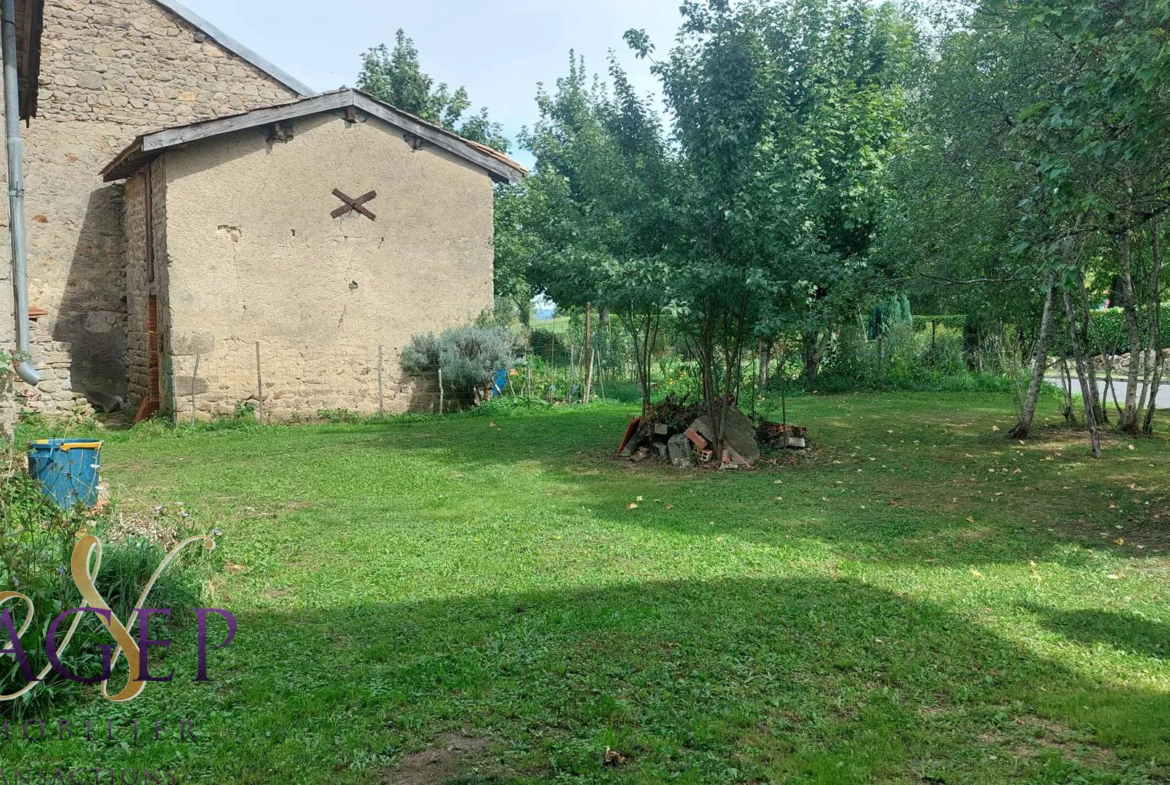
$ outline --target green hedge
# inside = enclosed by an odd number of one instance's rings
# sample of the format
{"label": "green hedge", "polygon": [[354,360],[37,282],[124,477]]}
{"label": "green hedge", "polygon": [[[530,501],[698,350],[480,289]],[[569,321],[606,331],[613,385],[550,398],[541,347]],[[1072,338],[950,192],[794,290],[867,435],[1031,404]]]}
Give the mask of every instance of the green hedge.
{"label": "green hedge", "polygon": [[929,331],[932,324],[958,330],[962,330],[968,318],[964,315],[937,315],[933,316],[913,316],[914,331],[918,332]]}
{"label": "green hedge", "polygon": [[[1103,311],[1094,311],[1090,313],[1090,328],[1089,343],[1087,354],[1094,356],[1105,354],[1123,354],[1129,352],[1129,340],[1125,325],[1123,309],[1115,308]],[[1049,348],[1049,356],[1071,356],[1071,346],[1067,330],[1067,324],[1064,319],[1058,318],[1056,330]],[[1164,303],[1161,307],[1161,336],[1160,347],[1165,348],[1170,347],[1170,304]],[[1151,348],[1151,332],[1147,313],[1144,309],[1138,312],[1142,330],[1142,348]]]}
{"label": "green hedge", "polygon": [[[1123,308],[1090,312],[1090,336],[1088,354],[1094,356],[1105,354],[1121,354],[1129,352],[1129,342],[1125,326]],[[934,316],[913,316],[915,332],[929,331],[932,323],[962,332],[966,322],[965,315],[948,315]],[[1072,351],[1062,310],[1058,315],[1054,334],[1050,342],[1049,356],[1070,356]],[[1162,348],[1170,348],[1170,303],[1163,303],[1161,316],[1162,336],[1160,344]],[[1142,310],[1139,315],[1141,321],[1143,348],[1151,348],[1150,333],[1146,311]]]}

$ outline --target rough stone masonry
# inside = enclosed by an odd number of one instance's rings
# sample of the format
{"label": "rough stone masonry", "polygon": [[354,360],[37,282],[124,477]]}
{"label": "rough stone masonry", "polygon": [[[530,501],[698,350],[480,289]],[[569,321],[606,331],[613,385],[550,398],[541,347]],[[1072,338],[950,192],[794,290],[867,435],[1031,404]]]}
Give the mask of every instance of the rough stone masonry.
{"label": "rough stone masonry", "polygon": [[54,417],[91,414],[87,394],[127,399],[127,316],[123,224],[123,185],[102,185],[99,172],[110,159],[141,132],[238,112],[295,97],[299,90],[270,75],[154,0],[46,0],[38,116],[24,129],[31,306],[49,311],[32,326],[34,362],[46,378],[35,390],[20,384],[21,406]]}

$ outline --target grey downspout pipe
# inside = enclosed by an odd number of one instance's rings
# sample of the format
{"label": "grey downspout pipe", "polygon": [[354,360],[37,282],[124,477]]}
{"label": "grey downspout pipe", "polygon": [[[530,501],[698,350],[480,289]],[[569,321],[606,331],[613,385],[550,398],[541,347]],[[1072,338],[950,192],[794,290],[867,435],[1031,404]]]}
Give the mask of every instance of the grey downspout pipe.
{"label": "grey downspout pipe", "polygon": [[9,213],[12,259],[12,272],[16,311],[17,348],[19,355],[16,373],[23,381],[35,386],[41,381],[41,376],[31,364],[27,262],[22,146],[20,120],[15,0],[0,0],[0,16],[2,20],[2,45],[5,127],[7,149]]}

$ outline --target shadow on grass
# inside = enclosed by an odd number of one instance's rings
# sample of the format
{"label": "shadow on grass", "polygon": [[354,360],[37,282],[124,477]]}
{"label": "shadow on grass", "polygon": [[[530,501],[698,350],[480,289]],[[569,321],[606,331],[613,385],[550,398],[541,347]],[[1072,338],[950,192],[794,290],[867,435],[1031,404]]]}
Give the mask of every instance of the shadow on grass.
{"label": "shadow on grass", "polygon": [[[388,773],[401,756],[424,749],[448,731],[489,740],[490,753],[477,761],[475,774],[503,781],[566,778],[697,782],[764,781],[1139,782],[1170,774],[1170,733],[1161,718],[1170,715],[1170,695],[1117,691],[1086,680],[937,607],[851,581],[744,579],[670,582],[302,611],[277,609],[299,603],[295,588],[265,609],[238,611],[240,636],[215,667],[227,678],[214,701],[198,700],[193,710],[205,741],[186,751],[188,778],[194,781],[369,781],[371,767]],[[152,695],[189,704],[183,693],[201,688],[181,685],[156,689]],[[602,766],[606,747],[621,751],[631,762],[617,770]],[[175,653],[181,662],[190,655],[189,643]]]}
{"label": "shadow on grass", "polygon": [[1089,646],[1104,644],[1121,651],[1162,660],[1170,659],[1170,625],[1131,614],[1094,609],[1063,610],[1033,605],[1024,605],[1026,609],[1038,615],[1044,626],[1072,641]]}

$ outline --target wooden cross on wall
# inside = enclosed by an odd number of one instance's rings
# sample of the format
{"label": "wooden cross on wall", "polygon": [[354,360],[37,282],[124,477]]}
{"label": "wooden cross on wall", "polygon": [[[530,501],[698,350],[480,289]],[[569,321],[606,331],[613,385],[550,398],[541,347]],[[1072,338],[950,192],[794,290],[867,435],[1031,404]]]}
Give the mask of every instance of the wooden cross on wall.
{"label": "wooden cross on wall", "polygon": [[335,219],[342,217],[352,211],[355,211],[365,216],[371,220],[376,220],[376,215],[362,205],[366,204],[376,198],[376,191],[371,191],[355,199],[348,196],[339,190],[335,188],[332,193],[345,204],[331,212],[331,216]]}

